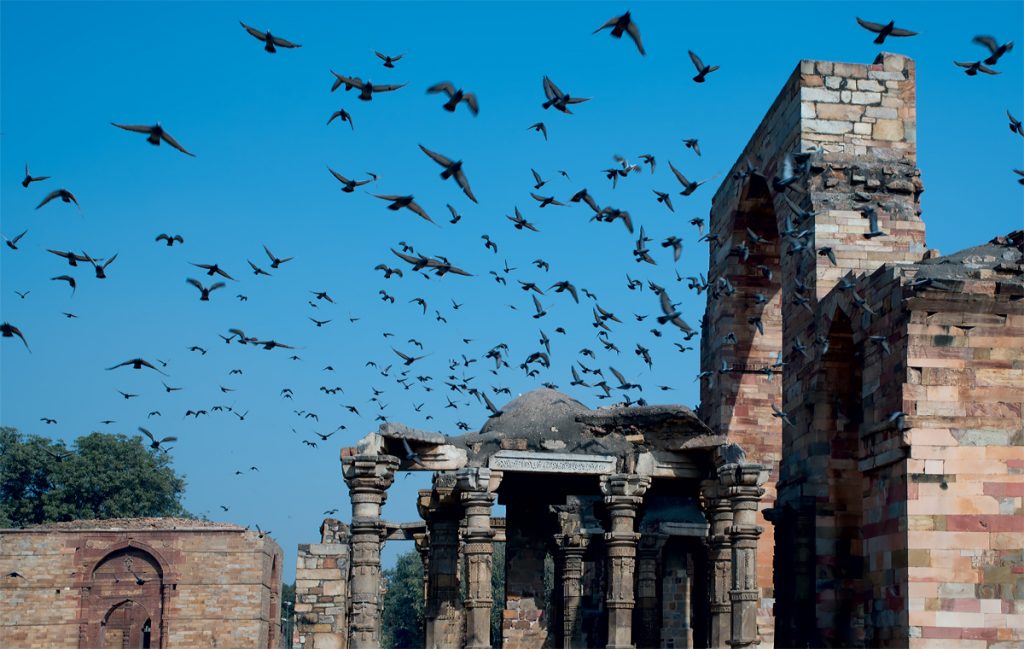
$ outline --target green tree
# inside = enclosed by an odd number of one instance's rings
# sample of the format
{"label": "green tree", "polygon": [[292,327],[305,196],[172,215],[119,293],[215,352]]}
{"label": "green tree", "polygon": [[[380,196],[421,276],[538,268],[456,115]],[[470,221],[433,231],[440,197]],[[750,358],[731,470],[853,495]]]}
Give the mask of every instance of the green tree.
{"label": "green tree", "polygon": [[406,649],[422,647],[424,643],[423,565],[418,553],[414,550],[399,556],[395,567],[384,571],[386,585],[381,630],[381,646],[385,649]]}
{"label": "green tree", "polygon": [[188,516],[181,503],[186,481],[170,466],[170,455],[162,450],[153,450],[139,437],[94,433],[77,438],[69,450],[63,442],[33,435],[23,435],[11,428],[0,428],[0,527],[19,527],[47,522],[97,518]]}

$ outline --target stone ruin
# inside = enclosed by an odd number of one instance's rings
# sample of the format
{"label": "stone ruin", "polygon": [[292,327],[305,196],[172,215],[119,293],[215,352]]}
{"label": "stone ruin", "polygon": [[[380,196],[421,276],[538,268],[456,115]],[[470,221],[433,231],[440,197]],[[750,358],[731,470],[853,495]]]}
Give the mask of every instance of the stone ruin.
{"label": "stone ruin", "polygon": [[[915,63],[906,57],[883,53],[870,65],[801,61],[712,200],[707,300],[701,342],[701,404],[698,414],[679,406],[614,407],[595,411],[554,390],[537,390],[512,401],[477,433],[454,438],[387,423],[341,455],[353,509],[351,528],[329,520],[333,542],[301,547],[298,575],[296,645],[306,649],[377,647],[382,596],[380,545],[388,539],[414,540],[424,562],[427,647],[492,647],[489,620],[492,606],[503,607],[501,646],[511,649],[550,647],[800,647],[811,646],[1006,649],[1024,643],[1024,234],[1021,230],[947,257],[927,248],[919,198],[924,189],[916,162]],[[432,470],[434,487],[419,494],[420,523],[392,524],[380,519],[381,507],[396,470]],[[492,545],[506,542],[506,592],[491,593]],[[544,564],[554,565],[554,588],[543,586]],[[495,500],[507,506],[505,520],[490,516]],[[780,180],[788,158],[793,176]]]}

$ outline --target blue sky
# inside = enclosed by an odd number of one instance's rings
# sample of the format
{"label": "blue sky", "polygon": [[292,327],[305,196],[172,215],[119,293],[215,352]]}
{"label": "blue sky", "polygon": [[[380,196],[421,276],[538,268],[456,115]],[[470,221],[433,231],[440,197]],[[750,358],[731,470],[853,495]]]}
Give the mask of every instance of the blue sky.
{"label": "blue sky", "polygon": [[[696,404],[698,353],[676,351],[677,334],[653,335],[656,296],[626,289],[626,275],[666,285],[691,324],[699,323],[705,302],[674,279],[707,271],[706,249],[688,219],[708,216],[711,196],[800,58],[870,63],[879,50],[853,16],[917,29],[922,35],[885,44],[918,60],[918,152],[926,189],[922,201],[930,246],[949,253],[1022,226],[1022,193],[1010,170],[1022,166],[1022,140],[1006,129],[1005,110],[1024,118],[1021,49],[1004,56],[997,77],[968,78],[951,61],[982,58],[976,33],[1021,42],[1022,3],[924,3],[29,3],[3,2],[0,6],[0,232],[9,237],[28,229],[18,251],[0,250],[0,312],[29,338],[33,354],[7,338],[0,347],[0,424],[68,440],[93,430],[134,434],[138,425],[181,438],[172,455],[188,481],[187,508],[213,518],[272,530],[294,571],[295,544],[315,540],[324,509],[350,515],[337,452],[377,426],[371,388],[380,389],[389,419],[454,434],[459,419],[478,429],[487,413],[474,399],[447,391],[445,377],[470,375],[479,388],[508,387],[514,396],[549,381],[591,406],[602,405],[591,390],[569,388],[569,368],[586,346],[599,354],[588,366],[615,367],[644,387],[647,401]],[[590,223],[586,206],[538,208],[532,198],[532,167],[550,182],[538,192],[564,200],[586,186],[599,202],[627,209],[653,239],[657,266],[635,264],[630,253],[634,240],[620,224]],[[623,353],[603,352],[590,323],[590,305],[550,292],[541,298],[550,315],[537,321],[517,279],[548,286],[561,279],[589,289],[624,321],[611,335]],[[444,254],[475,277],[383,279],[375,264],[401,265],[387,250],[401,240],[428,254]],[[374,193],[414,194],[440,228],[363,193],[343,194],[325,166],[352,177],[379,174]],[[426,475],[397,478],[385,512],[390,520],[416,520],[415,491],[428,485]],[[331,71],[408,87],[361,103],[353,93],[330,92]],[[443,79],[479,94],[481,115],[441,110],[443,99],[424,90]],[[185,278],[209,279],[188,262],[218,263],[239,279],[203,303]],[[471,204],[416,144],[462,160],[480,205]],[[634,161],[644,152],[657,156],[657,173],[630,176],[613,189],[602,173],[619,153]],[[649,55],[592,29],[631,8]],[[46,252],[47,247],[117,257],[103,282]],[[434,380],[406,391],[394,381],[401,363],[390,348],[419,353],[409,339],[422,340],[427,357],[412,368]],[[572,94],[594,98],[566,115],[540,109],[543,74]],[[196,158],[111,127],[110,123],[162,123]],[[226,345],[216,336],[232,327],[299,347],[295,352]],[[530,379],[516,366],[538,346],[541,328],[552,338],[552,369]],[[136,356],[167,361],[168,384],[186,389],[168,395],[155,372],[103,368]],[[237,24],[241,20],[304,46],[270,55]],[[494,377],[482,355],[501,341],[509,345],[511,368]],[[667,170],[669,159],[687,175],[710,182],[686,199]],[[720,67],[702,86],[693,83],[687,48]],[[267,269],[264,243],[280,257],[296,257],[268,277],[253,277],[247,258]],[[60,186],[75,192],[82,210],[56,202],[35,211],[43,195]],[[516,231],[504,217],[517,206],[542,232]],[[185,411],[215,405],[249,413],[244,421],[226,412],[184,419]],[[685,239],[679,264],[657,243],[672,234]],[[26,160],[34,174],[54,177],[25,189],[19,185]],[[347,427],[313,450],[300,443],[342,425]],[[675,214],[655,202],[652,189],[674,192]],[[158,233],[182,234],[186,244],[169,248],[153,241]],[[309,307],[310,291],[327,290],[337,303]],[[356,129],[326,119],[340,107],[352,113]],[[632,350],[637,342],[651,349],[655,365],[649,370]],[[80,282],[76,293],[48,278],[71,272]],[[389,71],[372,51],[407,55]],[[525,129],[537,120],[547,123],[551,140]],[[458,225],[446,222],[449,201],[465,215]],[[703,155],[699,159],[680,142],[699,137]],[[503,287],[488,272],[515,266]],[[498,255],[483,248],[483,233],[499,243]],[[389,378],[364,364],[394,365]],[[448,370],[463,354],[479,363]],[[345,394],[325,395],[318,387],[343,386]],[[536,257],[551,263],[550,273],[531,266]],[[381,288],[397,298],[395,305],[381,302]],[[295,415],[295,410],[316,412],[320,422]],[[392,543],[387,558],[412,547]],[[426,317],[411,299],[428,301]],[[442,408],[449,393],[460,408]],[[333,321],[317,329],[308,317]],[[126,402],[117,390],[141,395]],[[360,418],[341,405],[358,405]]]}

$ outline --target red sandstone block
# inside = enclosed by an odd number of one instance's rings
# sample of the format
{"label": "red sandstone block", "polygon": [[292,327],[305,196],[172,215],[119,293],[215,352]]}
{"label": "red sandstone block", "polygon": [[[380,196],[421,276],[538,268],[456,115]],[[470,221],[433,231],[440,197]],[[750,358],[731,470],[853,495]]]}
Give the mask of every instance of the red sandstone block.
{"label": "red sandstone block", "polygon": [[996,497],[1020,497],[1024,496],[1024,482],[1011,483],[1007,482],[984,482],[983,494]]}
{"label": "red sandstone block", "polygon": [[921,628],[922,638],[951,639],[960,639],[962,636],[962,629],[954,627],[944,627],[926,626]]}
{"label": "red sandstone block", "polygon": [[1024,532],[1024,515],[946,515],[946,527],[947,531],[1002,532]]}

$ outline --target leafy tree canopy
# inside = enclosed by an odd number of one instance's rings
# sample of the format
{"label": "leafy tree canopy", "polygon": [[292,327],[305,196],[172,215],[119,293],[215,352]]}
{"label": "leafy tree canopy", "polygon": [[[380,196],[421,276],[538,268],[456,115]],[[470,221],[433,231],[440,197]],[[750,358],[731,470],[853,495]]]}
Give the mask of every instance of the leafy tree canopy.
{"label": "leafy tree canopy", "polygon": [[169,454],[162,450],[153,450],[138,436],[130,438],[120,434],[93,433],[77,438],[69,450],[63,442],[35,435],[23,435],[11,428],[0,428],[0,527],[20,527],[34,524],[81,519],[100,519],[130,517],[188,516],[181,503],[186,481],[173,470]]}

